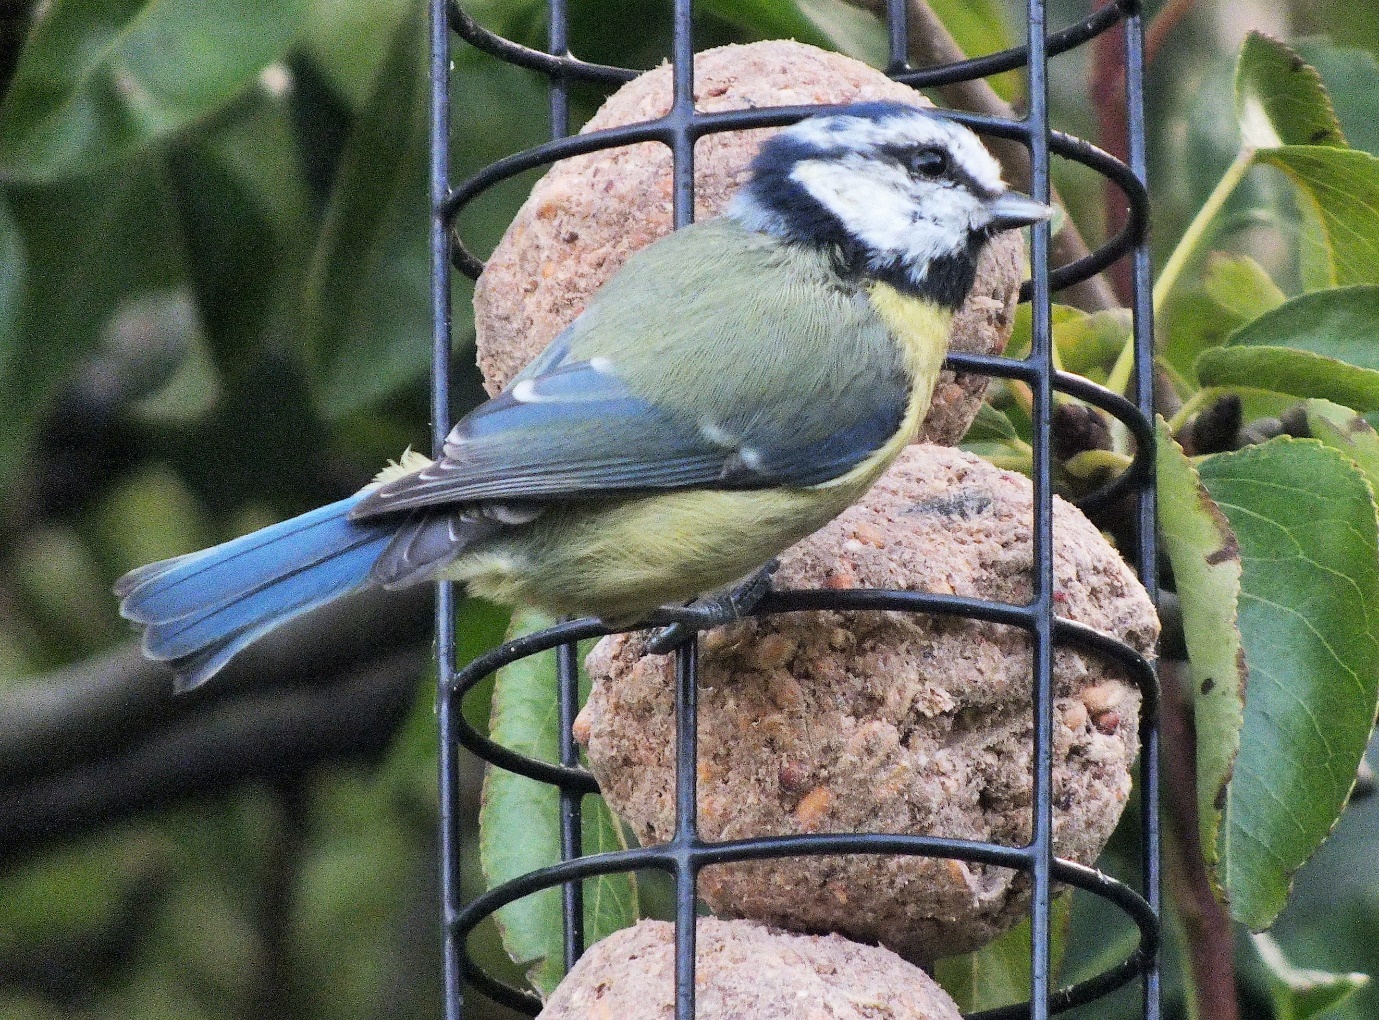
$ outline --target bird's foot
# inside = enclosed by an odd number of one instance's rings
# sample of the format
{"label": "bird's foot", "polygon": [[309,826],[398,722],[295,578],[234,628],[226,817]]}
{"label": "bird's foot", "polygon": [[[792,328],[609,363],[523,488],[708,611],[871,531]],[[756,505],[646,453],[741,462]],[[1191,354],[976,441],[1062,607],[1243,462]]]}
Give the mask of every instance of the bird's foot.
{"label": "bird's foot", "polygon": [[672,652],[690,640],[700,631],[734,622],[750,614],[772,588],[772,576],[779,566],[779,560],[774,558],[735,587],[724,592],[706,595],[685,606],[662,607],[644,622],[653,625],[662,625],[662,629],[647,642],[647,651],[652,654],[666,654]]}

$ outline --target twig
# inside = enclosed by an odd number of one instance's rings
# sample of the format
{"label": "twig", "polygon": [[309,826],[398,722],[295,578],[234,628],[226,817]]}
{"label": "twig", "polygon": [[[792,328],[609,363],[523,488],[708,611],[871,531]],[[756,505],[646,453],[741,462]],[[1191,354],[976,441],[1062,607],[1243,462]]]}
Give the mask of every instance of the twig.
{"label": "twig", "polygon": [[220,793],[250,783],[277,783],[331,761],[375,759],[384,751],[409,711],[429,654],[429,645],[415,645],[379,658],[329,687],[263,691],[250,698],[214,704],[208,712],[183,714],[139,741],[107,756],[46,776],[0,788],[0,860],[10,864],[24,853],[83,831],[197,795]]}
{"label": "twig", "polygon": [[[964,60],[967,56],[925,0],[907,0],[907,13],[909,21],[909,59],[913,66],[921,68]],[[946,103],[955,108],[994,117],[1012,119],[1017,117],[1016,111],[983,78],[944,86],[939,89]],[[1113,289],[1103,277],[1098,275],[1066,289],[1062,295],[1071,304],[1088,311],[1122,307]],[[1028,189],[1031,176],[1030,156],[1025,147],[1014,142],[992,139],[987,144],[1001,162],[1013,186]],[[1089,247],[1070,219],[1049,243],[1052,260],[1058,264],[1070,263],[1089,254]],[[848,0],[853,4],[884,17],[887,5],[885,0]]]}
{"label": "twig", "polygon": [[[1104,32],[1093,41],[1089,89],[1098,122],[1098,142],[1102,148],[1123,162],[1128,162],[1128,111],[1125,92],[1125,44],[1120,32]],[[1109,180],[1103,184],[1105,230],[1108,237],[1123,228],[1128,213],[1119,189]],[[1107,272],[1120,299],[1128,303],[1132,285],[1131,266],[1127,260],[1121,260],[1107,268]],[[1112,0],[1096,0],[1096,8],[1105,7]]]}
{"label": "twig", "polygon": [[1169,0],[1153,19],[1146,31],[1145,40],[1145,66],[1151,66],[1171,33],[1195,7],[1197,0]]}
{"label": "twig", "polygon": [[1200,842],[1196,794],[1195,736],[1184,691],[1185,665],[1166,660],[1160,663],[1164,694],[1161,719],[1164,746],[1173,750],[1161,756],[1164,768],[1163,801],[1169,838],[1165,842],[1165,869],[1170,891],[1182,925],[1193,981],[1198,1016],[1204,1020],[1239,1020],[1234,964],[1234,940],[1231,920],[1212,892]]}
{"label": "twig", "polygon": [[[1125,52],[1124,41],[1120,33],[1106,32],[1094,39],[1089,88],[1098,120],[1098,143],[1109,153],[1124,162],[1128,162],[1128,115],[1126,101]],[[1196,0],[1170,0],[1148,26],[1145,41],[1145,66],[1151,64],[1172,31],[1194,7]],[[1118,232],[1124,224],[1127,212],[1120,190],[1108,180],[1105,185],[1105,227],[1108,235]],[[1120,298],[1128,300],[1131,289],[1130,265],[1122,260],[1107,269]],[[1097,0],[1095,7],[1103,7],[1112,0]]]}
{"label": "twig", "polygon": [[0,786],[106,755],[143,737],[146,732],[184,715],[204,711],[208,703],[262,687],[286,687],[321,682],[397,648],[427,640],[430,633],[431,590],[426,586],[397,593],[363,593],[293,622],[242,652],[211,684],[191,696],[173,696],[171,675],[165,666],[145,660],[132,644],[100,657],[27,681],[10,680],[0,686]]}
{"label": "twig", "polygon": [[293,777],[280,782],[275,789],[276,811],[275,828],[267,851],[264,872],[265,877],[259,898],[257,930],[261,949],[256,993],[248,998],[244,1015],[248,1018],[295,1015],[290,930],[308,832],[310,800],[302,777]]}

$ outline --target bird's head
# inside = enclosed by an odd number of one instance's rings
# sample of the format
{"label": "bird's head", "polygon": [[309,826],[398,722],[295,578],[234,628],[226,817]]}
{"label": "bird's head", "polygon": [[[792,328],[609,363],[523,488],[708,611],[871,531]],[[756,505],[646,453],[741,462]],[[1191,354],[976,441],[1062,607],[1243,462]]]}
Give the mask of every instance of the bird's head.
{"label": "bird's head", "polygon": [[997,163],[969,129],[905,104],[879,102],[855,105],[841,112],[810,117],[784,130],[765,143],[751,166],[752,177],[731,203],[727,214],[748,227],[793,242],[833,251],[851,274],[880,280],[953,309],[962,304],[973,282],[981,249],[994,232],[1021,227],[1050,217],[1053,209],[1005,186]]}

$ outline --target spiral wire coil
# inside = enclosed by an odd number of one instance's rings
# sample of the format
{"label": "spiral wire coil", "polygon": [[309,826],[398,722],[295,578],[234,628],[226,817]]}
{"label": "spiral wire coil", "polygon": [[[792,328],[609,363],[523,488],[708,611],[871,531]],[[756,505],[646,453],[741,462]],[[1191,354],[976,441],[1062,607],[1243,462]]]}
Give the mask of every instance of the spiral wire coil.
{"label": "spiral wire coil", "polygon": [[[755,612],[763,614],[817,610],[898,610],[1008,624],[1028,632],[1033,648],[1033,823],[1030,843],[1016,847],[932,836],[871,833],[809,834],[707,842],[696,831],[698,641],[687,642],[675,655],[676,834],[664,844],[582,856],[581,799],[599,788],[580,761],[571,730],[578,707],[577,641],[609,633],[597,620],[574,620],[510,642],[457,669],[455,629],[456,587],[441,582],[437,601],[441,823],[439,846],[444,950],[445,1017],[461,1020],[466,985],[511,1008],[535,1016],[540,999],[489,975],[468,955],[467,938],[479,923],[506,904],[544,888],[562,887],[565,967],[571,967],[584,951],[582,882],[596,876],[639,869],[660,869],[675,879],[675,1017],[694,1017],[696,877],[701,869],[714,864],[801,855],[904,854],[958,859],[1020,870],[1031,875],[1031,1000],[977,1014],[982,1020],[1039,1019],[1090,1002],[1138,978],[1145,1020],[1161,1017],[1159,973],[1160,904],[1158,684],[1153,667],[1121,641],[1054,615],[1050,419],[1054,390],[1092,404],[1123,422],[1137,446],[1131,466],[1109,484],[1077,501],[1085,510],[1132,498],[1137,526],[1133,561],[1151,598],[1156,598],[1152,412],[1152,325],[1143,107],[1143,32],[1137,0],[1114,0],[1073,26],[1048,34],[1044,0],[1029,0],[1027,45],[943,66],[914,69],[907,64],[906,0],[886,0],[891,78],[916,87],[934,87],[1027,67],[1029,109],[1020,121],[940,110],[979,133],[1019,142],[1030,151],[1032,197],[1049,201],[1051,155],[1087,165],[1120,190],[1129,209],[1125,224],[1105,245],[1069,265],[1050,267],[1048,224],[1031,229],[1031,276],[1019,295],[1032,304],[1031,349],[1026,359],[952,353],[945,367],[1025,382],[1033,397],[1033,599],[1022,605],[916,592],[807,590],[770,592]],[[430,0],[430,30],[433,365],[433,443],[438,451],[450,427],[451,270],[476,278],[484,266],[453,233],[452,225],[460,210],[481,192],[522,172],[574,155],[640,142],[660,142],[673,151],[673,223],[679,229],[693,217],[694,141],[709,133],[790,124],[821,107],[777,107],[702,113],[695,111],[691,0],[672,0],[673,101],[669,113],[654,121],[569,136],[569,89],[575,81],[615,87],[638,75],[636,70],[584,62],[569,52],[566,0],[550,0],[547,52],[522,46],[483,29],[452,0]],[[1053,857],[1052,654],[1056,643],[1081,648],[1120,665],[1144,696],[1140,725],[1141,892],[1088,867]],[[560,789],[561,863],[526,874],[463,904],[460,889],[461,810],[459,802],[461,745],[491,764]],[[453,35],[498,59],[543,73],[550,80],[551,141],[495,162],[457,187],[449,183],[451,45]],[[1052,367],[1050,293],[1089,278],[1127,255],[1131,262],[1135,401]],[[1124,42],[1129,166],[1083,140],[1049,129],[1047,60],[1117,28]],[[536,760],[503,747],[472,727],[462,716],[463,699],[479,682],[507,664],[552,649],[557,650],[560,763]],[[1068,989],[1054,987],[1050,909],[1054,881],[1083,889],[1116,905],[1138,929],[1139,944],[1127,959]]]}

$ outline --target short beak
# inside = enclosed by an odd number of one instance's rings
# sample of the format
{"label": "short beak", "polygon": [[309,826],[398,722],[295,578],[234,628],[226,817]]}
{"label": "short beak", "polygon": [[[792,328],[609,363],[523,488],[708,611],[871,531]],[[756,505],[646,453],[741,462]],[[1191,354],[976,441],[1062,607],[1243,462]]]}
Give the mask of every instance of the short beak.
{"label": "short beak", "polygon": [[1037,201],[1019,192],[1005,191],[986,203],[986,207],[989,217],[988,229],[994,232],[1019,228],[1051,218],[1054,213],[1053,207]]}

